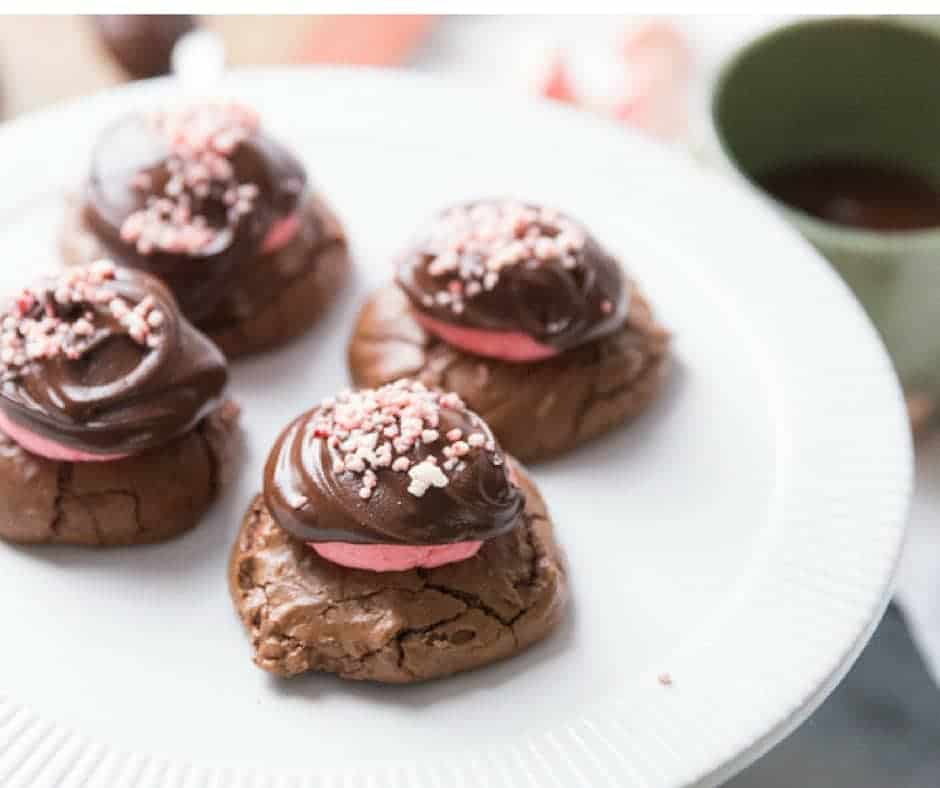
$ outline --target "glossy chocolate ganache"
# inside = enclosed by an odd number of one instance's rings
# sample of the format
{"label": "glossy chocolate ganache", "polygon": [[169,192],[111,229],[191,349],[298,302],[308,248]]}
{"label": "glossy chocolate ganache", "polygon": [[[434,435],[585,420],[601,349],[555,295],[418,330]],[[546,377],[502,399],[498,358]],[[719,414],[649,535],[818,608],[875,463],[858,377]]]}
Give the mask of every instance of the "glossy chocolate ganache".
{"label": "glossy chocolate ganache", "polygon": [[624,323],[629,299],[628,289],[621,267],[578,222],[550,208],[513,201],[482,201],[449,207],[425,228],[397,264],[397,280],[416,312],[446,324],[489,331],[519,333],[561,352],[618,330]]}
{"label": "glossy chocolate ganache", "polygon": [[278,524],[298,538],[308,542],[343,542],[359,544],[430,545],[490,539],[521,524],[526,500],[523,491],[514,483],[504,457],[487,425],[454,394],[430,390],[415,381],[402,380],[379,388],[344,393],[299,416],[281,434],[268,457],[264,479],[264,502]]}
{"label": "glossy chocolate ganache", "polygon": [[129,454],[158,446],[187,431],[218,405],[227,380],[225,361],[218,349],[180,315],[174,298],[164,285],[145,273],[115,267],[109,260],[75,267],[59,275],[43,279],[4,306],[0,320],[0,408],[6,418],[24,430],[77,451],[104,455]]}
{"label": "glossy chocolate ganache", "polygon": [[303,165],[280,144],[262,132],[256,112],[238,104],[207,103],[164,112],[136,113],[123,117],[104,132],[95,149],[83,200],[82,221],[117,262],[157,275],[169,285],[187,318],[199,323],[210,317],[240,280],[240,272],[287,243],[301,221],[301,204],[307,190]]}

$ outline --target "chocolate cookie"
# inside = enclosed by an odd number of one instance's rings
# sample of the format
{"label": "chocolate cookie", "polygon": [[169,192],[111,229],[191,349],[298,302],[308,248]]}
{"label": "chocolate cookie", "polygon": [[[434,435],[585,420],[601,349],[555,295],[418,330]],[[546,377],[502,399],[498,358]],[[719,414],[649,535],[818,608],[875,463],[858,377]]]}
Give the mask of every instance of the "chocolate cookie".
{"label": "chocolate cookie", "polygon": [[231,473],[238,446],[238,407],[230,400],[202,420],[194,429],[158,448],[115,461],[74,463],[53,460],[29,453],[0,430],[0,537],[13,542],[110,546],[141,544],[166,540],[195,526]]}
{"label": "chocolate cookie", "polygon": [[443,211],[424,228],[396,262],[396,282],[408,296],[419,323],[453,344],[464,346],[481,355],[518,361],[536,360],[569,350],[619,330],[627,311],[629,291],[620,265],[579,222],[549,207],[504,200],[486,200],[457,205]]}
{"label": "chocolate cookie", "polygon": [[[344,231],[330,208],[319,198],[315,196],[309,199],[304,209],[304,220],[298,232],[285,248],[261,258],[257,265],[240,268],[218,308],[199,325],[230,359],[277,347],[304,333],[321,318],[348,277],[351,265]],[[81,263],[98,259],[107,251],[94,234],[83,224],[80,202],[71,201],[61,243],[63,258],[70,263]]]}
{"label": "chocolate cookie", "polygon": [[86,266],[76,266],[22,290],[0,312],[0,455],[0,536],[16,541],[88,544],[127,544],[162,539],[193,526],[217,491],[235,444],[237,406],[222,403],[228,374],[222,352],[181,316],[171,292],[154,277],[102,261]]}
{"label": "chocolate cookie", "polygon": [[169,73],[173,48],[179,38],[196,28],[196,19],[190,15],[154,14],[117,14],[93,16],[92,21],[101,43],[111,56],[134,79],[158,76]]}
{"label": "chocolate cookie", "polygon": [[122,118],[104,132],[94,152],[89,176],[82,194],[68,215],[61,244],[66,260],[84,262],[104,254],[127,266],[159,276],[172,290],[186,316],[212,337],[232,356],[263,350],[286,341],[308,328],[319,316],[345,281],[349,263],[346,239],[337,219],[321,199],[309,191],[304,167],[289,151],[263,131],[256,113],[241,105],[207,103],[169,112],[136,113]]}
{"label": "chocolate cookie", "polygon": [[349,343],[348,356],[352,379],[359,385],[377,385],[406,375],[457,393],[488,421],[507,451],[527,462],[555,455],[607,430],[638,412],[656,395],[667,364],[668,334],[652,320],[649,307],[618,263],[578,221],[545,206],[508,200],[486,200],[448,207],[423,228],[396,261],[395,287],[382,290],[364,305]]}
{"label": "chocolate cookie", "polygon": [[625,319],[616,331],[540,361],[520,363],[485,357],[459,349],[424,329],[417,320],[408,298],[399,287],[390,285],[371,296],[357,318],[348,349],[348,361],[354,383],[359,386],[376,386],[404,376],[416,377],[428,385],[458,392],[468,405],[485,419],[507,452],[525,461],[537,461],[556,455],[606,431],[640,412],[658,393],[667,369],[668,334],[652,317],[648,304],[635,287],[630,289]]}
{"label": "chocolate cookie", "polygon": [[525,508],[520,526],[486,541],[474,557],[428,570],[420,568],[402,572],[376,572],[352,569],[329,562],[275,523],[260,495],[248,509],[230,559],[229,584],[235,607],[249,633],[257,666],[280,676],[292,676],[311,670],[334,673],[344,678],[404,684],[446,676],[511,656],[548,635],[561,619],[567,593],[565,572],[544,502],[530,479],[515,465],[516,478],[525,495]]}

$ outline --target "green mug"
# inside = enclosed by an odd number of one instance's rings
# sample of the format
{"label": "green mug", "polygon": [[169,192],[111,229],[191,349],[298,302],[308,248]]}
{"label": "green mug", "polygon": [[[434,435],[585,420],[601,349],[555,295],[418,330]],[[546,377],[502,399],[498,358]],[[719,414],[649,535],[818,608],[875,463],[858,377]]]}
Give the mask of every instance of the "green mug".
{"label": "green mug", "polygon": [[[711,107],[712,131],[720,157],[760,189],[756,181],[775,169],[825,158],[890,161],[940,187],[940,26],[931,18],[828,18],[795,23],[770,32],[750,42],[724,63],[713,89]],[[937,399],[940,394],[940,228],[883,232],[831,223],[775,200],[775,204],[836,268],[855,293],[879,329],[908,395]]]}

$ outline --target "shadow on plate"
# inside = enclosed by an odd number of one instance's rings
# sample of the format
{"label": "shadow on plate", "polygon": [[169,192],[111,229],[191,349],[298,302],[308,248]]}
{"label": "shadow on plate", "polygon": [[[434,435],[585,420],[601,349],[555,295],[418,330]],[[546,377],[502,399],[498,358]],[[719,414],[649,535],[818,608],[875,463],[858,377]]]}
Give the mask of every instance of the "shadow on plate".
{"label": "shadow on plate", "polygon": [[672,354],[667,378],[659,395],[646,409],[631,420],[561,456],[531,466],[537,476],[540,470],[557,472],[567,463],[574,463],[588,467],[603,467],[614,462],[623,463],[625,449],[629,451],[631,456],[642,456],[645,448],[657,439],[656,433],[661,427],[661,423],[677,406],[687,382],[687,373],[680,359]]}

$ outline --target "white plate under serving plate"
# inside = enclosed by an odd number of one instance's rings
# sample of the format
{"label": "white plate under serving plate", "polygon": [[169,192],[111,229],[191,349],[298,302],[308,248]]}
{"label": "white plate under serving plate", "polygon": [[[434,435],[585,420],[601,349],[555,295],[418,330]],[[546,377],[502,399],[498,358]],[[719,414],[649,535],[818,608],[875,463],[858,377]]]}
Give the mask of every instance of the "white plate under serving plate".
{"label": "white plate under serving plate", "polygon": [[[848,292],[811,248],[741,187],[700,170],[686,158],[577,113],[408,76],[361,71],[274,70],[230,74],[224,90],[259,107],[269,128],[295,148],[349,229],[358,273],[328,318],[300,342],[266,357],[234,365],[232,390],[244,407],[247,458],[237,482],[195,531],[162,546],[104,551],[0,546],[0,591],[4,600],[0,655],[0,785],[12,786],[341,786],[421,788],[453,786],[704,786],[718,784],[797,725],[836,684],[868,638],[886,603],[903,536],[910,481],[910,450],[902,401],[880,342]],[[418,686],[389,687],[343,682],[325,674],[279,681],[255,668],[225,584],[226,557],[271,442],[289,418],[346,384],[344,341],[364,293],[390,277],[390,258],[418,224],[445,203],[487,195],[512,195],[553,204],[584,220],[635,274],[674,336],[675,370],[665,394],[641,420],[536,471],[568,556],[574,603],[563,626],[548,640],[515,659],[462,676]],[[28,117],[0,129],[0,286],[13,289],[51,262],[64,193],[80,180],[95,133],[121,112],[170,98],[171,83],[139,84]]]}

